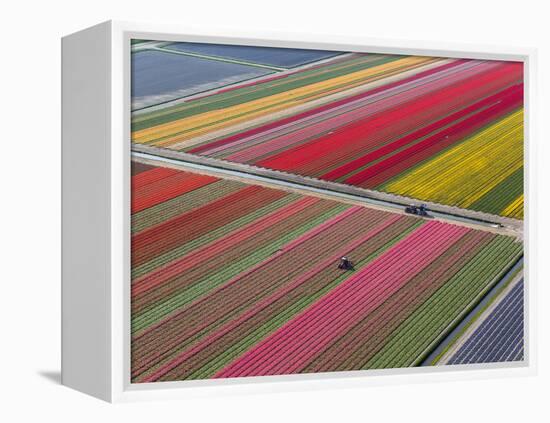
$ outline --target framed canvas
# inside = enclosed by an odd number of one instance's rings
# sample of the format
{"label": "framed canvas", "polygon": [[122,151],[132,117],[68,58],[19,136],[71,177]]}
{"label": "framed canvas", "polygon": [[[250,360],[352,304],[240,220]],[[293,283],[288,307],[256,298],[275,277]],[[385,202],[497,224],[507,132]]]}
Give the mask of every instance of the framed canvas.
{"label": "framed canvas", "polygon": [[65,385],[109,401],[235,393],[527,375],[536,371],[534,326],[535,266],[530,250],[535,219],[532,118],[535,52],[527,49],[282,34],[226,34],[166,26],[109,22],[63,37],[63,241],[62,380]]}

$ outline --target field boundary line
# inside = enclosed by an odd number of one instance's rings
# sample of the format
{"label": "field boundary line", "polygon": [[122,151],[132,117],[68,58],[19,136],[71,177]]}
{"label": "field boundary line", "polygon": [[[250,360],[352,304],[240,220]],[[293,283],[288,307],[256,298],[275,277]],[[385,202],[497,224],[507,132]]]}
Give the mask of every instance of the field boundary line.
{"label": "field boundary line", "polygon": [[150,47],[149,50],[156,51],[198,58],[204,59],[235,64],[267,69],[279,72],[286,70],[286,68],[269,65],[266,65],[257,63],[234,59],[221,57],[221,56],[206,55],[198,53],[195,53],[172,49],[165,47]]}

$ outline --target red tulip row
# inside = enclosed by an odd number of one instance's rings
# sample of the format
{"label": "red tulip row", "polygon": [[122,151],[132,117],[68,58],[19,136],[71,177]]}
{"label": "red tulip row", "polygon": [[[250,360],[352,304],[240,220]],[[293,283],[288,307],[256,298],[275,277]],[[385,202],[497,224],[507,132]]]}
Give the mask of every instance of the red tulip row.
{"label": "red tulip row", "polygon": [[[333,166],[343,165],[370,150],[382,148],[386,143],[403,136],[409,132],[428,125],[434,121],[445,117],[454,111],[467,107],[476,100],[506,89],[508,85],[518,79],[518,73],[513,64],[504,64],[500,66],[441,89],[429,92],[419,98],[404,103],[400,103],[395,107],[367,118],[336,129],[331,133],[310,140],[306,143],[283,151],[275,155],[256,162],[259,166],[314,176],[321,172],[325,174]],[[519,99],[517,106],[522,105]]]}

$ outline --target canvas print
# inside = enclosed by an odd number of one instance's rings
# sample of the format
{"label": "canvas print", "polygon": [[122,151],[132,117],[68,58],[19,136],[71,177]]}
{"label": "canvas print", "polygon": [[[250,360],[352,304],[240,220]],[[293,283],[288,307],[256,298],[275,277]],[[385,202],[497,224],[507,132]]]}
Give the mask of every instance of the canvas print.
{"label": "canvas print", "polygon": [[524,159],[523,63],[517,62],[149,40],[131,40],[132,187],[131,223],[131,381],[136,383],[473,364],[524,361],[523,196]]}

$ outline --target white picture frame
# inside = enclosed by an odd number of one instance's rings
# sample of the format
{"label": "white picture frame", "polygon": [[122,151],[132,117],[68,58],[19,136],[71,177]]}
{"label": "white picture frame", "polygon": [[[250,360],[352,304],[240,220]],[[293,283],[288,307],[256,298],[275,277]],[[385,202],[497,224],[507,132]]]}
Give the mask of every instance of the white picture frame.
{"label": "white picture frame", "polygon": [[[62,41],[62,135],[62,214],[62,384],[110,402],[246,393],[343,388],[392,384],[432,382],[532,375],[536,373],[536,257],[533,251],[536,222],[536,142],[533,138],[533,130],[536,63],[536,51],[531,49],[402,40],[391,40],[282,33],[227,33],[175,25],[159,25],[110,21],[64,37]],[[135,38],[174,41],[184,41],[263,46],[326,49],[360,52],[522,61],[524,65],[525,89],[525,288],[525,361],[521,363],[504,363],[360,371],[333,373],[136,384],[130,383],[130,55],[130,40]]]}

